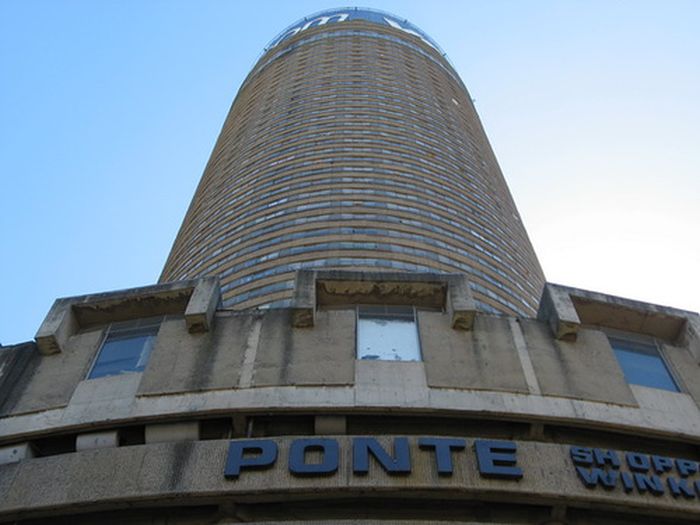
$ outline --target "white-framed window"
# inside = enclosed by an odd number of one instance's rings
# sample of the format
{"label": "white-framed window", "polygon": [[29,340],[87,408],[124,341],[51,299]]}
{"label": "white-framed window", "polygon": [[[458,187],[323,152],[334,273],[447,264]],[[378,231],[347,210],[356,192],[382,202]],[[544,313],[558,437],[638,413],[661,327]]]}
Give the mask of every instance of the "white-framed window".
{"label": "white-framed window", "polygon": [[154,345],[156,337],[162,321],[162,317],[149,318],[110,324],[87,378],[92,379],[135,372],[142,372],[145,368]]}
{"label": "white-framed window", "polygon": [[680,387],[657,344],[653,339],[649,339],[615,334],[608,334],[608,339],[628,383],[653,388],[661,389],[673,392],[681,392]]}
{"label": "white-framed window", "polygon": [[399,306],[369,305],[357,307],[357,358],[361,360],[416,361],[421,361],[419,337],[414,306]]}

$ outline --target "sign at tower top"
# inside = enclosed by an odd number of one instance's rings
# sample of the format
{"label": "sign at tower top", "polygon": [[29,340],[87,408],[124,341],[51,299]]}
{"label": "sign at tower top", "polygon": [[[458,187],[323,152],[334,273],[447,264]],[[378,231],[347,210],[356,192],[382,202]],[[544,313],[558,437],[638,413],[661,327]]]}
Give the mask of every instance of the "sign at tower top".
{"label": "sign at tower top", "polygon": [[419,38],[423,41],[443,54],[438,45],[420,29],[406,20],[400,20],[390,14],[373,10],[352,8],[326,10],[309,16],[285,29],[267,46],[266,50],[272,49],[284,41],[310,28],[354,20],[362,20],[394,28]]}

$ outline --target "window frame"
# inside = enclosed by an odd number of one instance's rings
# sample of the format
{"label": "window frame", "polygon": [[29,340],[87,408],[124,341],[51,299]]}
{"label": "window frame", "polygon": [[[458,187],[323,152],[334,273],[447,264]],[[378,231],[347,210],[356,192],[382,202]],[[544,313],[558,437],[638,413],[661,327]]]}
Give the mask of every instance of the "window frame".
{"label": "window frame", "polygon": [[[418,308],[414,305],[398,305],[376,304],[359,304],[354,305],[355,319],[355,361],[377,361],[397,363],[420,363],[424,361],[423,353],[420,335],[420,330],[418,318]],[[383,359],[365,359],[360,356],[359,342],[360,340],[360,308],[371,307],[375,308],[380,307],[387,309],[394,307],[399,308],[411,308],[413,316],[413,324],[415,329],[415,333],[417,346],[417,359],[401,359],[397,360]]]}
{"label": "window frame", "polygon": [[[141,318],[109,323],[103,330],[97,350],[93,357],[87,373],[84,380],[92,380],[120,376],[126,374],[140,374],[144,372],[150,360],[153,349],[161,327],[167,316],[152,316],[154,317]],[[144,329],[152,328],[154,332],[151,337],[154,337],[153,345],[144,364],[144,370],[129,370],[113,374],[101,375],[96,377],[92,377],[106,343],[109,341],[110,335],[133,330]]]}
{"label": "window frame", "polygon": [[[687,390],[673,364],[666,356],[663,346],[657,338],[647,335],[629,332],[606,328],[604,331],[616,361],[620,369],[627,384],[672,393],[685,393]],[[672,383],[676,389],[672,390],[667,388],[651,386],[643,384],[630,382],[616,351],[613,340],[617,340],[635,345],[646,346],[654,349],[665,369]]]}

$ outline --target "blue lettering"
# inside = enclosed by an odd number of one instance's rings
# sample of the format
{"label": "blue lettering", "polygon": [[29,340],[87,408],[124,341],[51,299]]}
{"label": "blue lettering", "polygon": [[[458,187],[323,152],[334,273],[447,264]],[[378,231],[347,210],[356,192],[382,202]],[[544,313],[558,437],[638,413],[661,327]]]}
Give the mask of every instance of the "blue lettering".
{"label": "blue lettering", "polygon": [[635,473],[634,476],[638,491],[642,494],[648,491],[657,496],[664,494],[664,487],[659,477],[655,475],[647,476],[640,473]]}
{"label": "blue lettering", "polygon": [[276,442],[265,439],[259,440],[245,440],[233,441],[230,443],[228,455],[224,473],[226,478],[237,478],[242,470],[247,469],[262,469],[271,467],[276,462],[278,450]]}
{"label": "blue lettering", "polygon": [[603,486],[606,490],[610,490],[614,489],[617,483],[619,472],[617,471],[609,471],[598,468],[586,469],[577,465],[576,471],[586,487],[592,489],[599,485]]}
{"label": "blue lettering", "polygon": [[517,448],[516,444],[512,442],[502,441],[489,441],[477,440],[475,443],[478,467],[481,475],[487,477],[513,479],[520,479],[523,475],[522,470],[516,466],[517,460],[516,456]]}
{"label": "blue lettering", "polygon": [[386,472],[390,474],[406,474],[411,472],[410,456],[410,452],[407,438],[403,437],[395,438],[393,444],[393,454],[388,454],[375,438],[369,438],[359,437],[353,439],[353,471],[357,474],[367,474],[369,471],[369,456],[372,455],[379,463]]}
{"label": "blue lettering", "polygon": [[688,487],[686,479],[679,479],[672,477],[670,477],[666,480],[672,495],[675,498],[682,496],[687,499],[691,499],[695,498],[695,494],[692,487]]}
{"label": "blue lettering", "polygon": [[451,454],[452,450],[463,450],[466,446],[466,441],[462,439],[434,438],[419,438],[418,444],[421,449],[431,449],[435,450],[435,457],[437,470],[440,475],[452,475],[453,471],[453,466]]}

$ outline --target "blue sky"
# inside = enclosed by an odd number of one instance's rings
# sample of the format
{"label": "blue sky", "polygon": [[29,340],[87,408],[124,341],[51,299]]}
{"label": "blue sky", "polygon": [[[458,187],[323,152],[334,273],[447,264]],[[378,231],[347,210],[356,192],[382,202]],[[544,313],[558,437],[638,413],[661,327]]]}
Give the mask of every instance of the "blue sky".
{"label": "blue sky", "polygon": [[[0,340],[4,345],[31,339],[55,298],[155,283],[235,93],[267,41],[297,18],[337,4],[314,1],[112,1],[4,0],[0,5],[0,174],[2,178]],[[426,2],[370,1],[346,4],[382,8],[410,20],[433,37],[448,54],[471,93],[549,281],[700,311],[700,242],[697,237],[700,218],[700,1],[436,1]]]}

